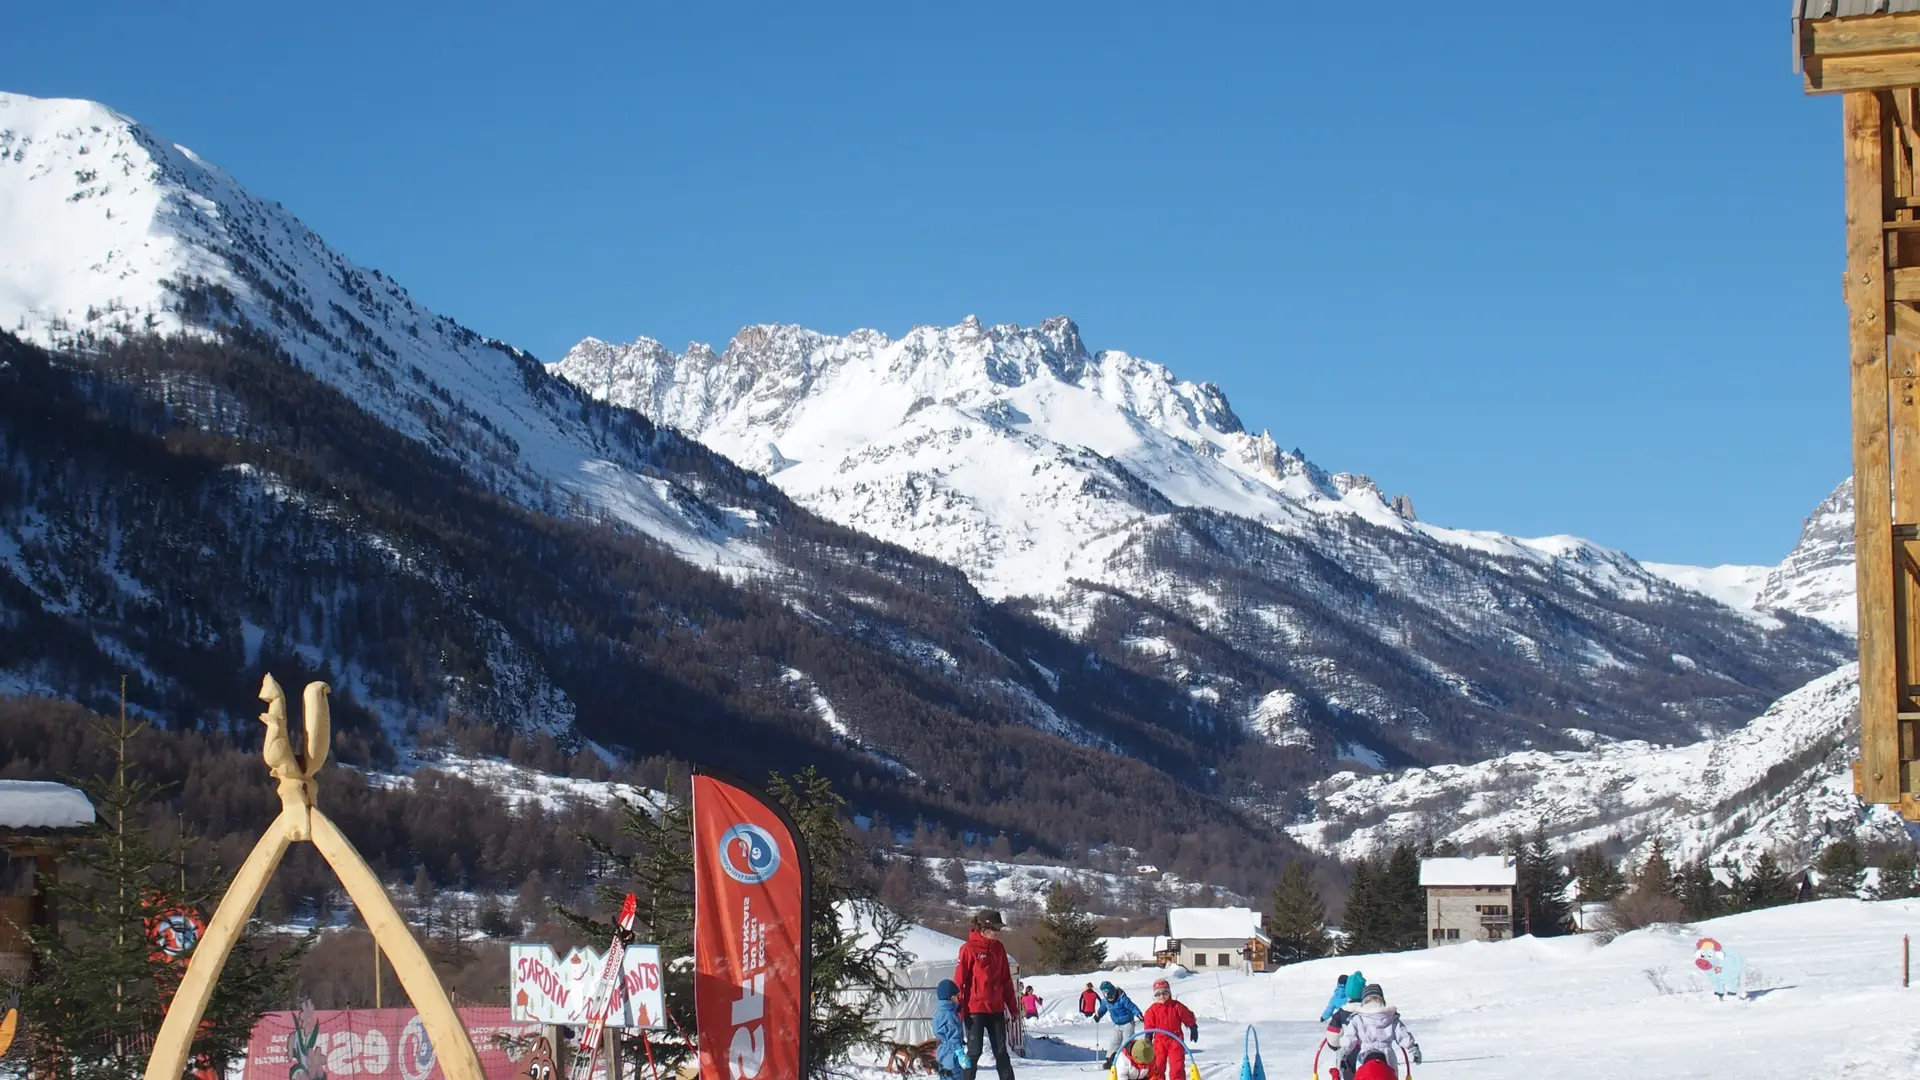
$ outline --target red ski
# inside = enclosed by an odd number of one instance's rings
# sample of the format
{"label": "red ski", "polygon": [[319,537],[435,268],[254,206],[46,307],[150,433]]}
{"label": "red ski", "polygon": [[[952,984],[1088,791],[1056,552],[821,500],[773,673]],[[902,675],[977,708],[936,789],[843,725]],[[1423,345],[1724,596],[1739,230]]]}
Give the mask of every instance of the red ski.
{"label": "red ski", "polygon": [[624,997],[624,983],[622,972],[625,948],[632,939],[637,903],[634,894],[628,893],[624,899],[599,980],[587,1002],[587,1023],[577,1042],[569,1073],[569,1080],[590,1080],[597,1058],[608,1016],[617,1000]]}

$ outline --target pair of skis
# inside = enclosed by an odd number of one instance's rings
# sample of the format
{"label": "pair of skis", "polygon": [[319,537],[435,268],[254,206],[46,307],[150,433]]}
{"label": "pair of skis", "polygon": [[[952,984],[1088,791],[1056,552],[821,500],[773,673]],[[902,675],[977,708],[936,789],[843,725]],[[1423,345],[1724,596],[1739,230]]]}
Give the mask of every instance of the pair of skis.
{"label": "pair of skis", "polygon": [[625,949],[632,940],[637,904],[635,895],[629,892],[624,899],[599,979],[587,1001],[586,1026],[578,1040],[568,1073],[569,1080],[591,1080],[609,1015],[616,1003],[625,997],[623,966]]}

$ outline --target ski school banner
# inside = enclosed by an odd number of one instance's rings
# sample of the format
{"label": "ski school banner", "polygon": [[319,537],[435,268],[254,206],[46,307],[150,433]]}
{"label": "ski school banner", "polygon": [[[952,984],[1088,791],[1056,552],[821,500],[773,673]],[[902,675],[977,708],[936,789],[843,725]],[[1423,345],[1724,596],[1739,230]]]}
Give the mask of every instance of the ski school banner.
{"label": "ski school banner", "polygon": [[[350,1077],[372,1080],[443,1080],[443,1074],[418,1014],[412,1008],[329,1010],[265,1012],[251,1033],[241,1080],[345,1080]],[[529,1038],[539,1034],[539,1025],[514,1022],[504,1007],[467,1007],[458,1010],[488,1080],[513,1080]]]}
{"label": "ski school banner", "polygon": [[810,868],[804,842],[788,815],[758,790],[702,770],[692,780],[695,905],[694,950],[698,1039],[702,1080],[800,1080],[806,1058],[806,1021],[808,1012]]}
{"label": "ski school banner", "polygon": [[[510,948],[511,980],[508,992],[514,1020],[573,1025],[587,1024],[588,1003],[603,970],[602,954],[590,948],[576,948],[562,960],[546,945],[515,944]],[[617,991],[606,1021],[608,1027],[625,1029],[665,1027],[659,950],[653,945],[628,944],[622,958],[622,989]]]}

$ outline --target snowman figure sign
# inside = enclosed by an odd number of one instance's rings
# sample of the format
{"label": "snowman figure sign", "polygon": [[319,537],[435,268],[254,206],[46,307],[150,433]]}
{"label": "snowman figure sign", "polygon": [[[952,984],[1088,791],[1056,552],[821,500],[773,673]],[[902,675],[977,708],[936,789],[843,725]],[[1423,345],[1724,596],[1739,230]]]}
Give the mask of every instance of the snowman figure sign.
{"label": "snowman figure sign", "polygon": [[1694,967],[1708,975],[1715,997],[1723,1000],[1727,997],[1744,998],[1742,985],[1746,959],[1736,951],[1725,947],[1714,938],[1704,937],[1695,942]]}

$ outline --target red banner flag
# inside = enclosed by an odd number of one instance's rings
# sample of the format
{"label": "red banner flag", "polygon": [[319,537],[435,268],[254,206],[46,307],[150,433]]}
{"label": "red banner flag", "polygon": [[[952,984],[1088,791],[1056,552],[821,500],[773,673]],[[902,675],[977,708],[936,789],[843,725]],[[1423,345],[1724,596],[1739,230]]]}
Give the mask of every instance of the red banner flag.
{"label": "red banner flag", "polygon": [[810,868],[803,838],[786,812],[754,788],[700,770],[692,780],[695,905],[694,950],[698,1039],[702,1080],[800,1080],[805,1069],[810,963]]}

